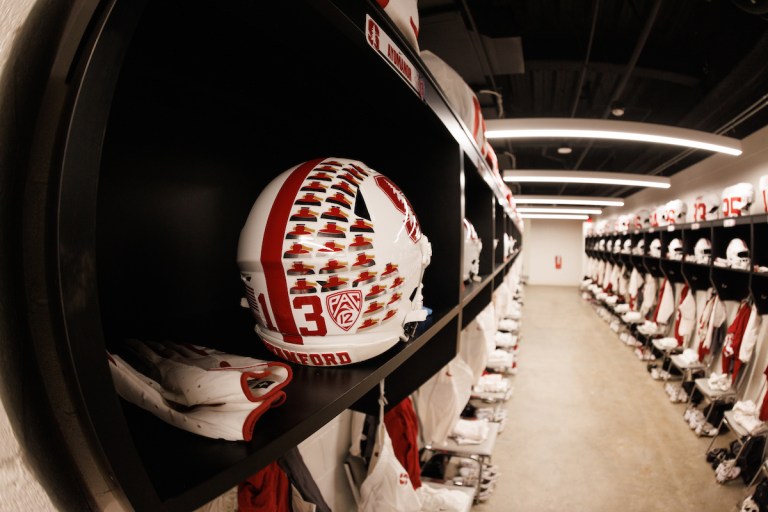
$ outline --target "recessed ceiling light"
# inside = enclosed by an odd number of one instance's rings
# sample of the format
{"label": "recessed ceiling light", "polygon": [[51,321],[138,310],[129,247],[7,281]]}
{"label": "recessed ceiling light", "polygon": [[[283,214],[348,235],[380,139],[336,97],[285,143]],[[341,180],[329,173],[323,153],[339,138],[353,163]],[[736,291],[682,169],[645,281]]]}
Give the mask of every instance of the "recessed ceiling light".
{"label": "recessed ceiling light", "polygon": [[624,206],[624,201],[620,199],[607,197],[581,196],[562,196],[554,195],[550,196],[542,195],[515,195],[514,198],[516,205],[528,204],[563,205],[579,205],[602,206]]}
{"label": "recessed ceiling light", "polygon": [[557,148],[557,153],[560,154],[564,155],[571,154],[573,149],[569,146],[561,146]]}
{"label": "recessed ceiling light", "polygon": [[597,171],[549,170],[503,170],[503,181],[512,182],[553,183],[574,183],[618,185],[659,188],[670,188],[670,178],[666,177],[640,175],[631,173],[617,173]]}

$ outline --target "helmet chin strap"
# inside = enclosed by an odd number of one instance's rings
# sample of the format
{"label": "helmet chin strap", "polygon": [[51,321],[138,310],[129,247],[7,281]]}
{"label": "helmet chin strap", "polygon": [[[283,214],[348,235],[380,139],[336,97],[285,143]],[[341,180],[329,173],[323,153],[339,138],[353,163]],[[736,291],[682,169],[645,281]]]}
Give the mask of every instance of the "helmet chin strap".
{"label": "helmet chin strap", "polygon": [[412,337],[415,332],[418,323],[427,319],[427,311],[423,306],[423,295],[422,295],[424,271],[431,261],[432,251],[431,244],[425,234],[421,236],[419,243],[421,248],[422,258],[422,262],[419,280],[419,285],[416,290],[412,303],[412,309],[405,316],[403,323],[404,332],[400,336],[400,341],[407,341]]}

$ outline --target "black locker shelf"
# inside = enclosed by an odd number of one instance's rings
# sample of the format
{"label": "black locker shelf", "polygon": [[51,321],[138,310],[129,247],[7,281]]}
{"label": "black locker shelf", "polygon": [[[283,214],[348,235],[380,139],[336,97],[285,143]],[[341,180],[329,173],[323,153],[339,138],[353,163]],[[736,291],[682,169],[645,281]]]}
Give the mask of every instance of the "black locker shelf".
{"label": "black locker shelf", "polygon": [[[40,115],[27,141],[30,161],[17,171],[28,180],[25,195],[17,206],[24,229],[21,257],[6,271],[25,278],[3,292],[26,305],[30,332],[2,343],[30,344],[25,364],[36,371],[6,377],[5,389],[22,388],[36,375],[56,375],[45,392],[50,404],[37,403],[40,412],[53,413],[86,502],[97,510],[109,494],[140,511],[184,511],[201,506],[276,459],[346,409],[375,412],[378,381],[386,378],[389,403],[394,406],[456,355],[460,330],[485,306],[519,254],[523,236],[504,205],[506,200],[473,140],[417,56],[373,1],[319,0],[280,3],[84,0],[74,3],[63,24],[40,103]],[[258,193],[275,175],[305,160],[328,156],[358,159],[391,178],[408,197],[433,248],[433,259],[424,276],[424,301],[433,312],[412,339],[371,360],[345,368],[323,369],[295,365],[285,404],[265,413],[248,443],[213,440],[180,431],[116,396],[104,353],[125,337],[192,342],[272,360],[253,332],[253,318],[239,306],[242,293],[235,256],[239,231]],[[420,87],[411,87],[366,40],[369,19],[385,31],[424,79]],[[478,283],[461,283],[462,216],[470,217],[484,243]],[[502,254],[504,233],[518,241],[512,256]],[[27,410],[10,408],[9,415],[21,418]],[[39,458],[33,438],[24,447]]]}
{"label": "black locker shelf", "polygon": [[[765,272],[760,272],[757,267],[768,264],[768,253],[765,248],[768,234],[768,215],[760,213],[752,215],[644,229],[634,231],[635,236],[644,238],[646,254],[641,257],[633,254],[632,259],[637,266],[642,262],[645,271],[657,277],[665,277],[675,282],[684,282],[697,291],[713,287],[722,300],[741,300],[751,296],[760,311],[768,311],[768,283]],[[710,264],[704,265],[683,260],[682,262],[670,260],[665,257],[666,246],[672,238],[680,238],[683,244],[684,257],[693,254],[696,242],[701,238],[707,238],[712,244],[712,260]],[[750,250],[752,268],[748,270],[717,266],[713,263],[716,258],[725,258],[727,246],[733,238],[742,238]],[[587,255],[593,254],[600,259],[609,257],[594,249],[601,239],[609,240],[613,234],[587,236]],[[662,258],[653,258],[646,253],[653,238],[662,238]]]}

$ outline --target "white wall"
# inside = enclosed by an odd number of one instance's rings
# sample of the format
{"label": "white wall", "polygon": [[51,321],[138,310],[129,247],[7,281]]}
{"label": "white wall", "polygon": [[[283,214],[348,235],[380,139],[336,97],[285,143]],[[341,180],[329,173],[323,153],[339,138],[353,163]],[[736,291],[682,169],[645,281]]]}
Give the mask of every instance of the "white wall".
{"label": "white wall", "polygon": [[632,213],[642,208],[651,208],[675,199],[680,199],[686,203],[688,208],[688,223],[693,220],[692,203],[697,196],[704,193],[713,192],[719,197],[723,188],[741,182],[751,183],[755,189],[755,198],[750,213],[758,213],[763,211],[763,200],[759,193],[758,184],[760,176],[768,174],[768,126],[742,140],[743,154],[738,157],[716,154],[671,177],[671,187],[665,190],[653,189],[646,189],[625,199],[624,208],[606,208],[603,212],[602,218]]}
{"label": "white wall", "polygon": [[[523,261],[524,273],[529,284],[577,286],[582,279],[582,265],[584,250],[584,242],[581,222],[570,220],[526,219],[525,232],[523,239]],[[562,266],[559,270],[555,268],[555,256],[560,256],[562,260]]]}

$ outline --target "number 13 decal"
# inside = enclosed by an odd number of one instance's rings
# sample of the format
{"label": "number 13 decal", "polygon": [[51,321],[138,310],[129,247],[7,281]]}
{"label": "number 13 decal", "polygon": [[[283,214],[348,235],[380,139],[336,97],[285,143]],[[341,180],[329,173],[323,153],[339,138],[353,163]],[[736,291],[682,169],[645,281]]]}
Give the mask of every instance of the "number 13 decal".
{"label": "number 13 decal", "polygon": [[[314,295],[296,296],[291,303],[294,310],[300,310],[304,315],[304,319],[311,326],[299,326],[299,331],[302,336],[325,336],[327,332],[327,328],[322,313],[322,304],[320,298]],[[271,330],[276,330],[267,307],[265,296],[261,293],[258,298],[267,328]]]}

